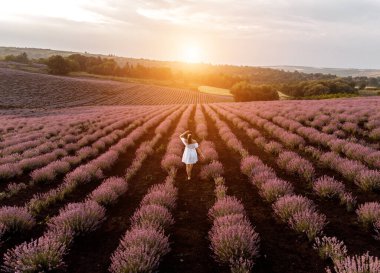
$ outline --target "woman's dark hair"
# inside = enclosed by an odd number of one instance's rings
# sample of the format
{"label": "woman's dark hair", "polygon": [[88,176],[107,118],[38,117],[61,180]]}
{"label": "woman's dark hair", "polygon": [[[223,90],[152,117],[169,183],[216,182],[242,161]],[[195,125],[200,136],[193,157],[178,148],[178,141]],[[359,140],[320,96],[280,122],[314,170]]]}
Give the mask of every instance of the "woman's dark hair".
{"label": "woman's dark hair", "polygon": [[190,132],[187,136],[187,144],[191,144],[192,142],[192,136]]}

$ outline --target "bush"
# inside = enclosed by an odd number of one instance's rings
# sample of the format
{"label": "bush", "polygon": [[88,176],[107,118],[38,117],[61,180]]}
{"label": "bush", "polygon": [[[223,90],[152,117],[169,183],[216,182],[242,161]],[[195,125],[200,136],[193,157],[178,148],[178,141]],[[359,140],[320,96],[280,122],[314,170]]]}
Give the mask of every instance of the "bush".
{"label": "bush", "polygon": [[288,222],[291,228],[300,233],[305,233],[311,242],[318,234],[322,232],[323,229],[326,224],[326,218],[324,215],[320,214],[312,209],[306,209],[296,213],[290,218]]}
{"label": "bush", "polygon": [[346,257],[347,253],[347,249],[343,242],[338,240],[336,237],[327,237],[325,236],[321,238],[321,239],[317,237],[315,240],[315,244],[313,246],[314,249],[318,250],[319,254],[319,255],[322,259],[326,259],[329,258],[335,263],[341,260]]}
{"label": "bush", "polygon": [[223,165],[218,161],[212,161],[212,162],[206,165],[202,166],[200,173],[200,177],[203,179],[208,179],[210,178],[215,179],[223,175],[224,171]]}
{"label": "bush", "polygon": [[157,205],[166,207],[168,209],[173,210],[176,205],[177,190],[171,185],[169,184],[161,184],[160,187],[153,187],[153,190],[151,191],[146,195],[144,197],[141,204],[144,205]]}
{"label": "bush", "polygon": [[4,256],[4,264],[1,268],[6,272],[52,272],[62,270],[65,266],[63,258],[67,251],[66,244],[60,241],[57,237],[50,233],[49,235],[38,238],[29,243],[25,242],[6,252]]}
{"label": "bush", "polygon": [[137,227],[153,227],[156,229],[165,229],[174,223],[174,220],[170,212],[166,207],[158,205],[144,205],[138,209],[131,218],[132,226]]}
{"label": "bush", "polygon": [[25,63],[25,64],[29,63],[29,60],[27,54],[24,52],[18,55],[9,55],[5,56],[4,60],[7,61],[9,61],[21,63]]}
{"label": "bush", "polygon": [[[349,256],[339,261],[335,264],[334,269],[336,273],[379,273],[380,271],[380,262],[378,258],[373,256],[370,256],[367,251],[367,253],[360,256],[356,255],[352,257]],[[331,272],[329,269],[327,272]]]}
{"label": "bush", "polygon": [[50,230],[62,230],[67,229],[72,231],[74,235],[78,235],[89,232],[95,230],[105,219],[105,209],[101,206],[95,202],[90,200],[83,203],[74,203],[68,204],[65,208],[61,209],[58,215],[50,219],[48,223]]}
{"label": "bush", "polygon": [[288,221],[295,213],[308,209],[314,209],[315,207],[312,202],[312,201],[308,199],[305,197],[297,195],[285,195],[287,196],[280,197],[272,206],[273,209],[275,213],[278,217],[284,221]]}
{"label": "bush", "polygon": [[146,227],[144,228],[136,228],[127,232],[121,242],[119,247],[113,254],[111,258],[111,265],[109,269],[112,273],[117,273],[134,272],[138,273],[147,272],[155,272],[155,270],[158,266],[163,256],[170,252],[169,241],[162,231],[157,230],[151,227]]}
{"label": "bush", "polygon": [[316,193],[319,196],[325,198],[337,198],[346,191],[343,183],[334,179],[334,178],[327,176],[322,176],[313,183],[313,189]]}
{"label": "bush", "polygon": [[242,82],[237,83],[232,87],[231,92],[236,100],[234,101],[263,101],[278,100],[279,96],[277,92],[274,87],[268,85],[254,86],[244,81]]}
{"label": "bush", "polygon": [[[218,261],[229,264],[232,272],[250,272],[253,265],[253,258],[259,254],[259,235],[254,230],[247,220],[239,218],[239,220],[231,219],[231,216],[226,216],[216,219],[217,223],[210,232],[209,236],[211,243],[211,247]],[[228,223],[220,223],[223,221]]]}
{"label": "bush", "polygon": [[102,205],[109,205],[115,203],[118,198],[127,191],[128,187],[128,185],[126,181],[122,178],[118,177],[111,177],[107,179],[104,182],[90,194],[89,199],[93,200]]}
{"label": "bush", "polygon": [[54,55],[50,57],[49,57],[46,64],[47,64],[49,73],[57,75],[66,75],[71,71],[71,67],[70,62],[66,60],[66,59],[59,55]]}
{"label": "bush", "polygon": [[212,221],[216,218],[234,214],[241,214],[245,215],[244,208],[240,201],[234,197],[226,196],[225,198],[219,199],[209,211],[209,216]]}
{"label": "bush", "polygon": [[362,223],[365,228],[368,228],[380,219],[380,203],[376,202],[366,202],[368,203],[361,204],[357,210],[356,211],[358,218],[358,220]]}
{"label": "bush", "polygon": [[16,232],[20,232],[24,231],[29,230],[35,225],[35,221],[32,215],[28,212],[26,208],[21,207],[9,206],[5,206],[0,209],[0,223],[3,228],[3,233]]}
{"label": "bush", "polygon": [[293,191],[293,187],[289,182],[279,179],[270,179],[261,185],[259,194],[268,202],[273,202],[277,200],[278,198],[288,194],[291,194]]}

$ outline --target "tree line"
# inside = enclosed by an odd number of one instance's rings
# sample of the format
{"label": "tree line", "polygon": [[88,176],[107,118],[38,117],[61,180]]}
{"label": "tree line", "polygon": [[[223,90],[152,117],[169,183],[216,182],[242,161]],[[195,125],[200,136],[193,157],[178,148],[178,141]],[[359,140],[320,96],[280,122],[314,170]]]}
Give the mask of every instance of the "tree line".
{"label": "tree line", "polygon": [[[59,75],[66,75],[72,72],[86,72],[91,74],[111,76],[151,79],[178,82],[182,82],[185,86],[189,84],[196,85],[208,85],[217,87],[230,89],[236,101],[265,100],[279,100],[278,91],[280,91],[287,95],[297,98],[332,94],[354,94],[359,89],[363,89],[367,86],[380,87],[380,77],[347,77],[341,78],[334,75],[317,73],[313,73],[309,74],[297,71],[291,72],[269,68],[223,65],[203,65],[201,69],[188,70],[174,69],[169,65],[153,66],[152,65],[146,66],[139,64],[134,65],[127,63],[122,66],[117,63],[113,57],[88,56],[77,53],[64,57],[60,55],[54,55],[48,58],[39,59],[38,62],[47,65],[49,73]],[[4,60],[25,63],[31,62],[25,52],[18,55],[7,55]]]}

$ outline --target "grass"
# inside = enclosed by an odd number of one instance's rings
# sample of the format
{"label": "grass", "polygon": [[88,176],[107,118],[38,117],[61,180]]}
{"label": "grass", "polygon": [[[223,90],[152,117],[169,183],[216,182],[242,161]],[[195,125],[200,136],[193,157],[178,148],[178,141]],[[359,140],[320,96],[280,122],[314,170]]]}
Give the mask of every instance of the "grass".
{"label": "grass", "polygon": [[362,90],[359,90],[359,94],[362,96],[379,96],[380,94],[380,89],[374,89],[376,90],[370,89],[366,89]]}
{"label": "grass", "polygon": [[355,94],[349,93],[336,93],[334,94],[326,94],[310,96],[301,97],[297,97],[296,99],[303,100],[316,100],[327,99],[342,98],[346,98],[359,97],[360,95],[361,94],[353,93]]}
{"label": "grass", "polygon": [[229,89],[220,88],[209,86],[199,86],[198,88],[199,92],[204,93],[215,95],[229,96],[233,96],[232,95]]}
{"label": "grass", "polygon": [[294,98],[290,96],[283,93],[279,91],[277,91],[278,95],[279,95],[279,99],[281,100],[285,100],[292,99]]}
{"label": "grass", "polygon": [[197,90],[197,85],[195,84],[188,84],[181,82],[170,80],[162,80],[148,79],[138,78],[122,77],[112,76],[100,75],[92,74],[85,72],[72,72],[68,75],[70,76],[77,77],[88,77],[97,79],[117,81],[131,83],[137,83],[151,85],[155,85],[168,87],[172,87],[184,89]]}

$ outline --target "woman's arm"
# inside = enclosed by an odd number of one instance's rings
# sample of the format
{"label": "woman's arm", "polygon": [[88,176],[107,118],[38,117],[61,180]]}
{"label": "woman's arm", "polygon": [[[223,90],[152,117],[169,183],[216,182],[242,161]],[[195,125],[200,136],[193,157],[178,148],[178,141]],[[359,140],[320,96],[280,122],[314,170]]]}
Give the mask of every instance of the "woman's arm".
{"label": "woman's arm", "polygon": [[190,132],[188,129],[187,131],[186,131],[180,135],[180,138],[183,138],[186,134]]}
{"label": "woman's arm", "polygon": [[205,158],[201,150],[199,149],[201,148],[196,148],[196,150],[200,155],[202,158]]}

